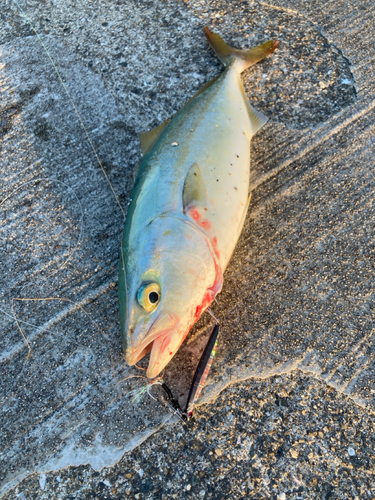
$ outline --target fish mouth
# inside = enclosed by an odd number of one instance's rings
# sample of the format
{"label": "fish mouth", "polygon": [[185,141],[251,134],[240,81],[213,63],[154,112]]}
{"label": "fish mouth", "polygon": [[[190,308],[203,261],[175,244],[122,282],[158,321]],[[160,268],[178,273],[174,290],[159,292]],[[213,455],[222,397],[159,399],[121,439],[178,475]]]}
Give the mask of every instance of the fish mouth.
{"label": "fish mouth", "polygon": [[[175,348],[170,344],[174,344],[173,339],[177,333],[176,330],[176,319],[168,313],[161,316],[157,317],[150,327],[143,341],[134,349],[127,353],[126,360],[129,365],[135,364],[151,351],[150,359],[146,375],[149,379],[156,377],[168,363],[177,350],[180,344]],[[166,356],[166,349],[168,352]]]}

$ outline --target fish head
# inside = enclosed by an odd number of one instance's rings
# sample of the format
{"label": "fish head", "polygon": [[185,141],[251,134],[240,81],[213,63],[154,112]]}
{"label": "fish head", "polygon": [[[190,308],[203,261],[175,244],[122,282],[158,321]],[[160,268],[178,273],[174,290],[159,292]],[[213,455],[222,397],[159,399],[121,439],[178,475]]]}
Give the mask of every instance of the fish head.
{"label": "fish head", "polygon": [[169,362],[177,351],[193,325],[199,318],[202,313],[210,304],[221,287],[222,276],[211,247],[204,234],[188,221],[182,218],[162,216],[153,220],[126,249],[123,244],[122,261],[120,268],[120,311],[123,341],[126,360],[129,365],[133,365],[150,352],[150,359],[147,371],[148,378],[156,377]]}

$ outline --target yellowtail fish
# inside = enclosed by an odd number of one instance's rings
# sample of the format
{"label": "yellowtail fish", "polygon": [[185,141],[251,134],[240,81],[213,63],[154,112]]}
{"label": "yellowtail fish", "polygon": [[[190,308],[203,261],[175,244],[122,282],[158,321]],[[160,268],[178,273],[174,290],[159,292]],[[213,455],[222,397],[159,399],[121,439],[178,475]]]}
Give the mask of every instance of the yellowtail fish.
{"label": "yellowtail fish", "polygon": [[202,88],[172,119],[150,132],[141,135],[141,146],[144,154],[128,211],[122,240],[119,279],[119,295],[122,338],[126,360],[129,365],[134,365],[149,352],[150,357],[147,373],[148,378],[156,377],[170,361],[195,323],[222,289],[223,276],[241,232],[249,204],[250,142],[253,136],[266,122],[267,118],[251,106],[244,92],[240,77],[242,71],[272,53],[278,45],[278,41],[269,41],[255,48],[247,50],[234,49],[206,27],[205,33],[211,46],[225,67],[225,71]]}

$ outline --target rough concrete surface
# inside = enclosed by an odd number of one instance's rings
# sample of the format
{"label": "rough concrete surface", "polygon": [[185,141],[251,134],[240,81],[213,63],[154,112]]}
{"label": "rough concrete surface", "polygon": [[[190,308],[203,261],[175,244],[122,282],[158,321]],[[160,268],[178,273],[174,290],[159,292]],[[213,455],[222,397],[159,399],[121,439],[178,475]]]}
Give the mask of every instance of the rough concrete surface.
{"label": "rough concrete surface", "polygon": [[[374,229],[374,192],[375,106],[373,85],[374,47],[374,6],[369,0],[314,2],[276,0],[272,3],[225,0],[81,1],[16,2],[0,0],[0,248],[1,280],[0,395],[0,494],[7,499],[174,498],[345,499],[375,498]],[[120,239],[140,151],[137,135],[171,116],[206,82],[221,71],[220,64],[207,47],[202,28],[206,24],[236,46],[247,47],[273,37],[281,41],[276,54],[242,74],[246,91],[253,105],[271,118],[252,143],[251,205],[241,239],[224,278],[224,286],[213,311],[222,322],[222,340],[193,422],[183,425],[160,403],[147,396],[139,402],[130,400],[129,392],[145,383],[137,369],[126,367],[121,351],[117,298],[117,273]],[[210,317],[203,317],[166,370],[165,379],[182,404],[210,327]],[[58,68],[118,198],[120,209],[67,95],[41,43],[18,7],[29,17]]]}

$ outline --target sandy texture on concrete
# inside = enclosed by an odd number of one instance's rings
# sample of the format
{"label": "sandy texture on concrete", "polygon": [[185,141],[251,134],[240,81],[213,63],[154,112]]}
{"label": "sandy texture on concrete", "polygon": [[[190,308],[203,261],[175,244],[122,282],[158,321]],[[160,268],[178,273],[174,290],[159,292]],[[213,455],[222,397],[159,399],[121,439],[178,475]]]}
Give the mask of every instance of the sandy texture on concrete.
{"label": "sandy texture on concrete", "polygon": [[[55,62],[79,112],[121,206],[116,201],[70,101],[41,44],[14,1],[0,3],[0,214],[1,413],[0,492],[7,498],[151,498],[371,498],[375,496],[373,440],[375,399],[374,370],[374,182],[375,108],[373,84],[373,7],[370,1],[305,3],[279,0],[273,4],[232,1],[66,2],[56,1],[22,4]],[[149,129],[174,114],[203,84],[221,71],[220,64],[207,48],[202,29],[206,24],[233,44],[243,48],[274,37],[281,41],[278,52],[242,75],[250,101],[271,120],[252,142],[252,201],[243,234],[225,276],[224,287],[213,310],[224,326],[216,359],[201,402],[212,402],[200,408],[188,428],[176,422],[165,407],[149,398],[133,403],[128,392],[143,384],[138,371],[125,365],[121,350],[117,298],[117,270],[121,234],[140,151],[136,132]],[[210,318],[204,316],[168,367],[164,378],[183,404],[191,378],[210,329]],[[30,343],[30,352],[19,328]]]}

